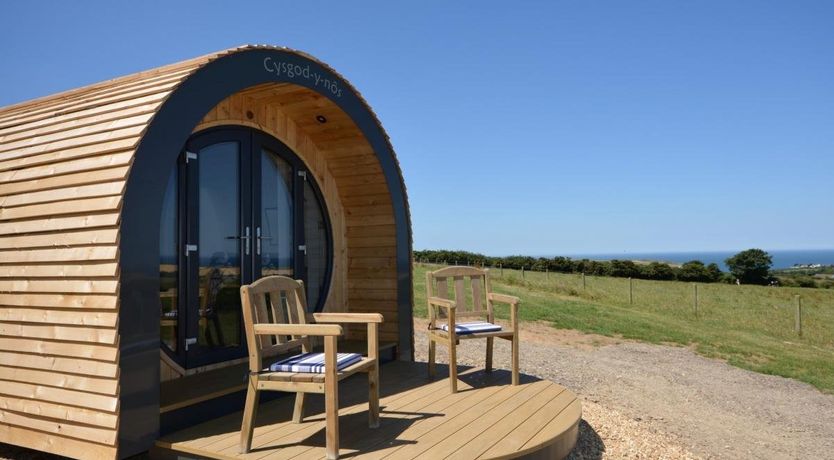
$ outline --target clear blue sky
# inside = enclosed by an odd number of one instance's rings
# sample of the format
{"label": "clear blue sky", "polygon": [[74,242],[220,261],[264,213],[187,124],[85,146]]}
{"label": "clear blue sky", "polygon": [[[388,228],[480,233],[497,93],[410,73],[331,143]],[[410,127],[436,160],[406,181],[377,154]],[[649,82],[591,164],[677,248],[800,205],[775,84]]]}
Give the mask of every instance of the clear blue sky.
{"label": "clear blue sky", "polygon": [[834,248],[834,2],[797,1],[483,2],[413,2],[263,2],[237,7],[238,2],[19,2],[4,4],[1,20],[0,106],[246,43],[282,44],[309,52],[340,70],[370,101],[388,131],[402,163],[412,209],[415,248],[467,249],[494,254],[554,254],[689,250]]}

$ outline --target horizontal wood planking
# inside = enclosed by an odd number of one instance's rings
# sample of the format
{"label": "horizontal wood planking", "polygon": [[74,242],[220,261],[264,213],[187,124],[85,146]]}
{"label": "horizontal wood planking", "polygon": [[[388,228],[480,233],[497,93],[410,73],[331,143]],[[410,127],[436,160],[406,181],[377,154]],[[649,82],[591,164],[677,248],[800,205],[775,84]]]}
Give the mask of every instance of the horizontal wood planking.
{"label": "horizontal wood planking", "polygon": [[117,325],[118,315],[116,311],[107,310],[99,311],[95,311],[72,309],[61,309],[59,310],[53,309],[12,307],[0,306],[0,321],[13,322],[39,323],[77,326],[114,327]]}
{"label": "horizontal wood planking", "polygon": [[139,139],[139,135],[134,135],[111,140],[103,141],[98,143],[88,144],[72,147],[68,147],[57,151],[11,159],[11,160],[0,161],[0,171],[19,170],[22,174],[28,168],[47,165],[56,164],[67,161],[119,153],[127,150],[132,152]]}
{"label": "horizontal wood planking", "polygon": [[77,145],[84,143],[89,143],[93,139],[109,139],[108,134],[123,131],[127,133],[144,131],[148,121],[153,117],[153,112],[82,127],[32,138],[0,144],[0,158],[20,157],[22,152],[37,151],[47,151],[56,150],[62,146]]}
{"label": "horizontal wood planking", "polygon": [[97,343],[114,345],[117,341],[118,331],[114,328],[107,327],[102,328],[54,325],[46,325],[26,323],[8,323],[0,322],[0,335],[28,338],[38,338],[52,340],[62,340],[67,341]]}
{"label": "horizontal wood planking", "polygon": [[51,233],[32,234],[21,236],[12,236],[0,237],[0,250],[9,249],[41,248],[89,245],[112,245],[117,243],[119,235],[118,229],[116,227],[104,229],[59,232]]}
{"label": "horizontal wood planking", "polygon": [[10,367],[0,366],[0,374],[6,380],[41,385],[63,389],[80,391],[98,394],[113,396],[117,395],[118,389],[118,380],[60,373],[49,370],[49,371],[16,367]]}
{"label": "horizontal wood planking", "polygon": [[104,125],[123,120],[128,120],[135,117],[139,119],[144,115],[154,114],[159,105],[159,101],[165,96],[157,94],[156,100],[151,103],[138,105],[132,104],[114,104],[103,107],[111,109],[103,113],[96,114],[86,117],[76,117],[72,114],[65,120],[52,119],[50,124],[44,124],[20,131],[4,135],[0,133],[0,143],[9,145],[26,141],[34,143],[48,140],[57,134],[66,134],[91,126]]}
{"label": "horizontal wood planking", "polygon": [[5,196],[0,196],[0,206],[7,208],[43,203],[48,203],[86,198],[121,195],[126,182],[122,180],[123,181],[107,182],[56,189]]}
{"label": "horizontal wood planking", "polygon": [[9,292],[27,293],[31,292],[46,293],[73,293],[114,294],[118,293],[119,283],[115,280],[96,280],[80,279],[58,280],[32,280],[23,279],[19,280],[0,280],[0,292]]}
{"label": "horizontal wood planking", "polygon": [[112,446],[116,444],[117,431],[112,429],[107,429],[67,423],[41,418],[32,417],[28,415],[5,410],[0,410],[0,424],[8,424],[60,435]]}
{"label": "horizontal wood planking", "polygon": [[17,381],[0,380],[0,393],[30,399],[42,399],[46,401],[112,413],[116,413],[120,402],[115,395],[97,394],[65,388],[59,388]]}
{"label": "horizontal wood planking", "polygon": [[118,417],[115,413],[111,413],[47,402],[39,399],[31,399],[19,398],[8,395],[4,395],[0,400],[0,409],[6,410],[70,422],[75,422],[104,428],[115,429],[118,425]]}
{"label": "horizontal wood planking", "polygon": [[0,265],[0,278],[69,278],[92,277],[116,277],[119,273],[118,264],[114,262],[110,263],[107,262],[103,263],[66,264],[58,265]]}
{"label": "horizontal wood planking", "polygon": [[[132,148],[107,154],[77,158],[73,158],[54,162],[42,165],[32,165],[24,168],[0,172],[0,182],[5,187],[9,187],[9,183],[22,181],[33,182],[34,179],[45,178],[67,174],[129,165],[132,160],[134,152]],[[92,181],[98,181],[97,174],[87,174]]]}
{"label": "horizontal wood planking", "polygon": [[113,446],[107,446],[55,435],[36,430],[10,425],[0,424],[0,442],[12,444],[74,458],[82,458],[92,460],[111,460],[117,457],[117,448]]}
{"label": "horizontal wood planking", "polygon": [[56,173],[45,177],[34,179],[28,179],[24,181],[10,182],[0,185],[0,195],[12,195],[22,193],[28,193],[45,190],[56,189],[71,186],[75,186],[105,182],[109,182],[126,179],[129,168],[128,166],[120,166],[122,167],[106,168],[93,172],[87,170],[72,174],[60,174]]}
{"label": "horizontal wood planking", "polygon": [[107,212],[116,211],[120,209],[122,201],[122,196],[106,196],[108,197],[88,198],[76,200],[62,201],[9,208],[0,208],[0,220],[29,219],[36,217],[42,217],[59,215],[78,214],[90,214],[96,212]]}
{"label": "horizontal wood planking", "polygon": [[0,128],[0,135],[6,136],[29,131],[46,127],[65,126],[71,121],[90,120],[95,117],[136,107],[157,107],[160,101],[166,98],[169,93],[165,90],[147,95],[123,101],[104,104],[98,104],[87,108],[58,112],[49,115],[33,116],[27,120],[21,119],[16,125],[5,128]]}
{"label": "horizontal wood planking", "polygon": [[[48,356],[0,351],[0,364],[7,366],[25,367],[26,368],[46,370],[98,377],[111,378],[116,378],[118,375],[118,369],[117,364],[91,360],[83,359]],[[0,324],[0,330],[2,330],[2,324]]]}
{"label": "horizontal wood planking", "polygon": [[64,98],[52,98],[48,101],[29,101],[26,108],[16,113],[12,113],[5,110],[0,114],[0,128],[4,131],[11,131],[18,127],[35,120],[49,118],[79,111],[92,107],[103,106],[125,100],[134,100],[155,92],[166,91],[177,85],[180,80],[190,72],[190,69],[171,75],[153,78],[145,81],[123,84],[119,83],[103,87],[99,90],[82,96]]}
{"label": "horizontal wood planking", "polygon": [[116,309],[118,305],[118,296],[112,295],[93,295],[59,294],[41,294],[31,293],[24,296],[17,294],[6,294],[0,293],[0,305],[8,306],[29,307],[50,307],[80,309]]}
{"label": "horizontal wood planking", "polygon": [[62,342],[56,342],[34,339],[12,338],[4,337],[0,336],[0,350],[14,352],[20,350],[24,350],[28,353],[89,359],[114,363],[117,359],[118,355],[118,349],[114,346],[84,344],[83,346],[79,346]]}
{"label": "horizontal wood planking", "polygon": [[20,250],[16,251],[8,250],[0,252],[0,262],[4,264],[11,264],[25,262],[41,262],[48,263],[82,261],[111,261],[116,260],[118,250],[118,246],[85,246],[83,247],[42,249]]}
{"label": "horizontal wood planking", "polygon": [[87,229],[91,228],[116,226],[120,219],[118,211],[113,213],[82,215],[56,217],[48,216],[40,216],[40,219],[31,219],[12,222],[0,222],[0,235],[10,235],[28,233],[46,232],[66,230]]}
{"label": "horizontal wood planking", "polygon": [[61,138],[49,143],[45,143],[36,145],[18,148],[4,152],[0,152],[0,161],[5,162],[10,160],[19,159],[30,156],[73,149],[80,149],[83,147],[93,147],[90,149],[97,153],[100,151],[95,147],[98,144],[116,140],[129,139],[136,139],[145,130],[146,124],[135,124],[123,128],[112,130],[105,130],[90,133],[71,138]]}

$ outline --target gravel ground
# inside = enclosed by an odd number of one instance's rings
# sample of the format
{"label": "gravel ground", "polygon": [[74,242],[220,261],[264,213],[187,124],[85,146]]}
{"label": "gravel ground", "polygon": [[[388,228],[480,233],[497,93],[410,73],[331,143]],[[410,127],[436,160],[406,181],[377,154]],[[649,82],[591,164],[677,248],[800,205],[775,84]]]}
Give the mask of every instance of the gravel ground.
{"label": "gravel ground", "polygon": [[[809,385],[793,380],[746,371],[717,360],[701,357],[688,348],[646,344],[555,329],[543,324],[525,323],[522,328],[521,369],[524,373],[550,379],[576,392],[583,402],[583,418],[577,447],[571,455],[571,459],[667,458],[787,459],[791,458],[834,459],[834,396],[824,394]],[[458,350],[459,364],[483,366],[485,340],[463,341]],[[425,360],[427,351],[426,323],[418,319],[415,323],[417,360]],[[507,341],[495,340],[495,367],[509,368],[510,345]],[[438,362],[448,362],[444,347],[438,347]]]}

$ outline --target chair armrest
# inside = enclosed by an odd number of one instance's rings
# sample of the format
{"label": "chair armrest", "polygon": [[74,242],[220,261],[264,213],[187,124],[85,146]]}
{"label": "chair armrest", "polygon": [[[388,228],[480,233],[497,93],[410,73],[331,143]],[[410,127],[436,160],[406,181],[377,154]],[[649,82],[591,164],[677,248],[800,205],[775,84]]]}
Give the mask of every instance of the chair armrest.
{"label": "chair armrest", "polygon": [[383,315],[376,313],[315,313],[307,316],[317,323],[382,323],[384,320]]}
{"label": "chair armrest", "polygon": [[517,297],[503,294],[493,293],[489,293],[489,299],[493,301],[507,304],[512,305],[516,305],[520,304],[520,299]]}
{"label": "chair armrest", "polygon": [[254,324],[254,331],[255,335],[289,335],[300,336],[304,335],[321,336],[339,336],[343,335],[343,330],[341,326],[329,324]]}
{"label": "chair armrest", "polygon": [[430,305],[442,307],[452,309],[456,308],[456,302],[452,300],[440,298],[441,297],[429,297],[427,300]]}

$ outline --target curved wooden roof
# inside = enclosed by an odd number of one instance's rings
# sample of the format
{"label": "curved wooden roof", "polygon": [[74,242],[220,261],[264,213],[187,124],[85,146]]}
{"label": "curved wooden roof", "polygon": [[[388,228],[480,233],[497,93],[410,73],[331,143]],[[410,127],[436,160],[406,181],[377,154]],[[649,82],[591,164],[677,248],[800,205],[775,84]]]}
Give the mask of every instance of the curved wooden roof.
{"label": "curved wooden roof", "polygon": [[[294,50],[265,46],[243,46],[50,96],[0,108],[0,400],[0,440],[74,457],[111,458],[117,455],[119,400],[119,366],[120,224],[125,190],[139,144],[158,112],[177,89],[201,68],[223,57],[252,50],[278,50],[311,59],[338,75],[333,69],[307,55]],[[339,134],[324,129],[308,133],[313,143],[334,144]],[[406,196],[401,172],[397,163],[400,186]],[[369,113],[374,113],[352,86]],[[380,130],[385,133],[376,115],[372,115]]]}

